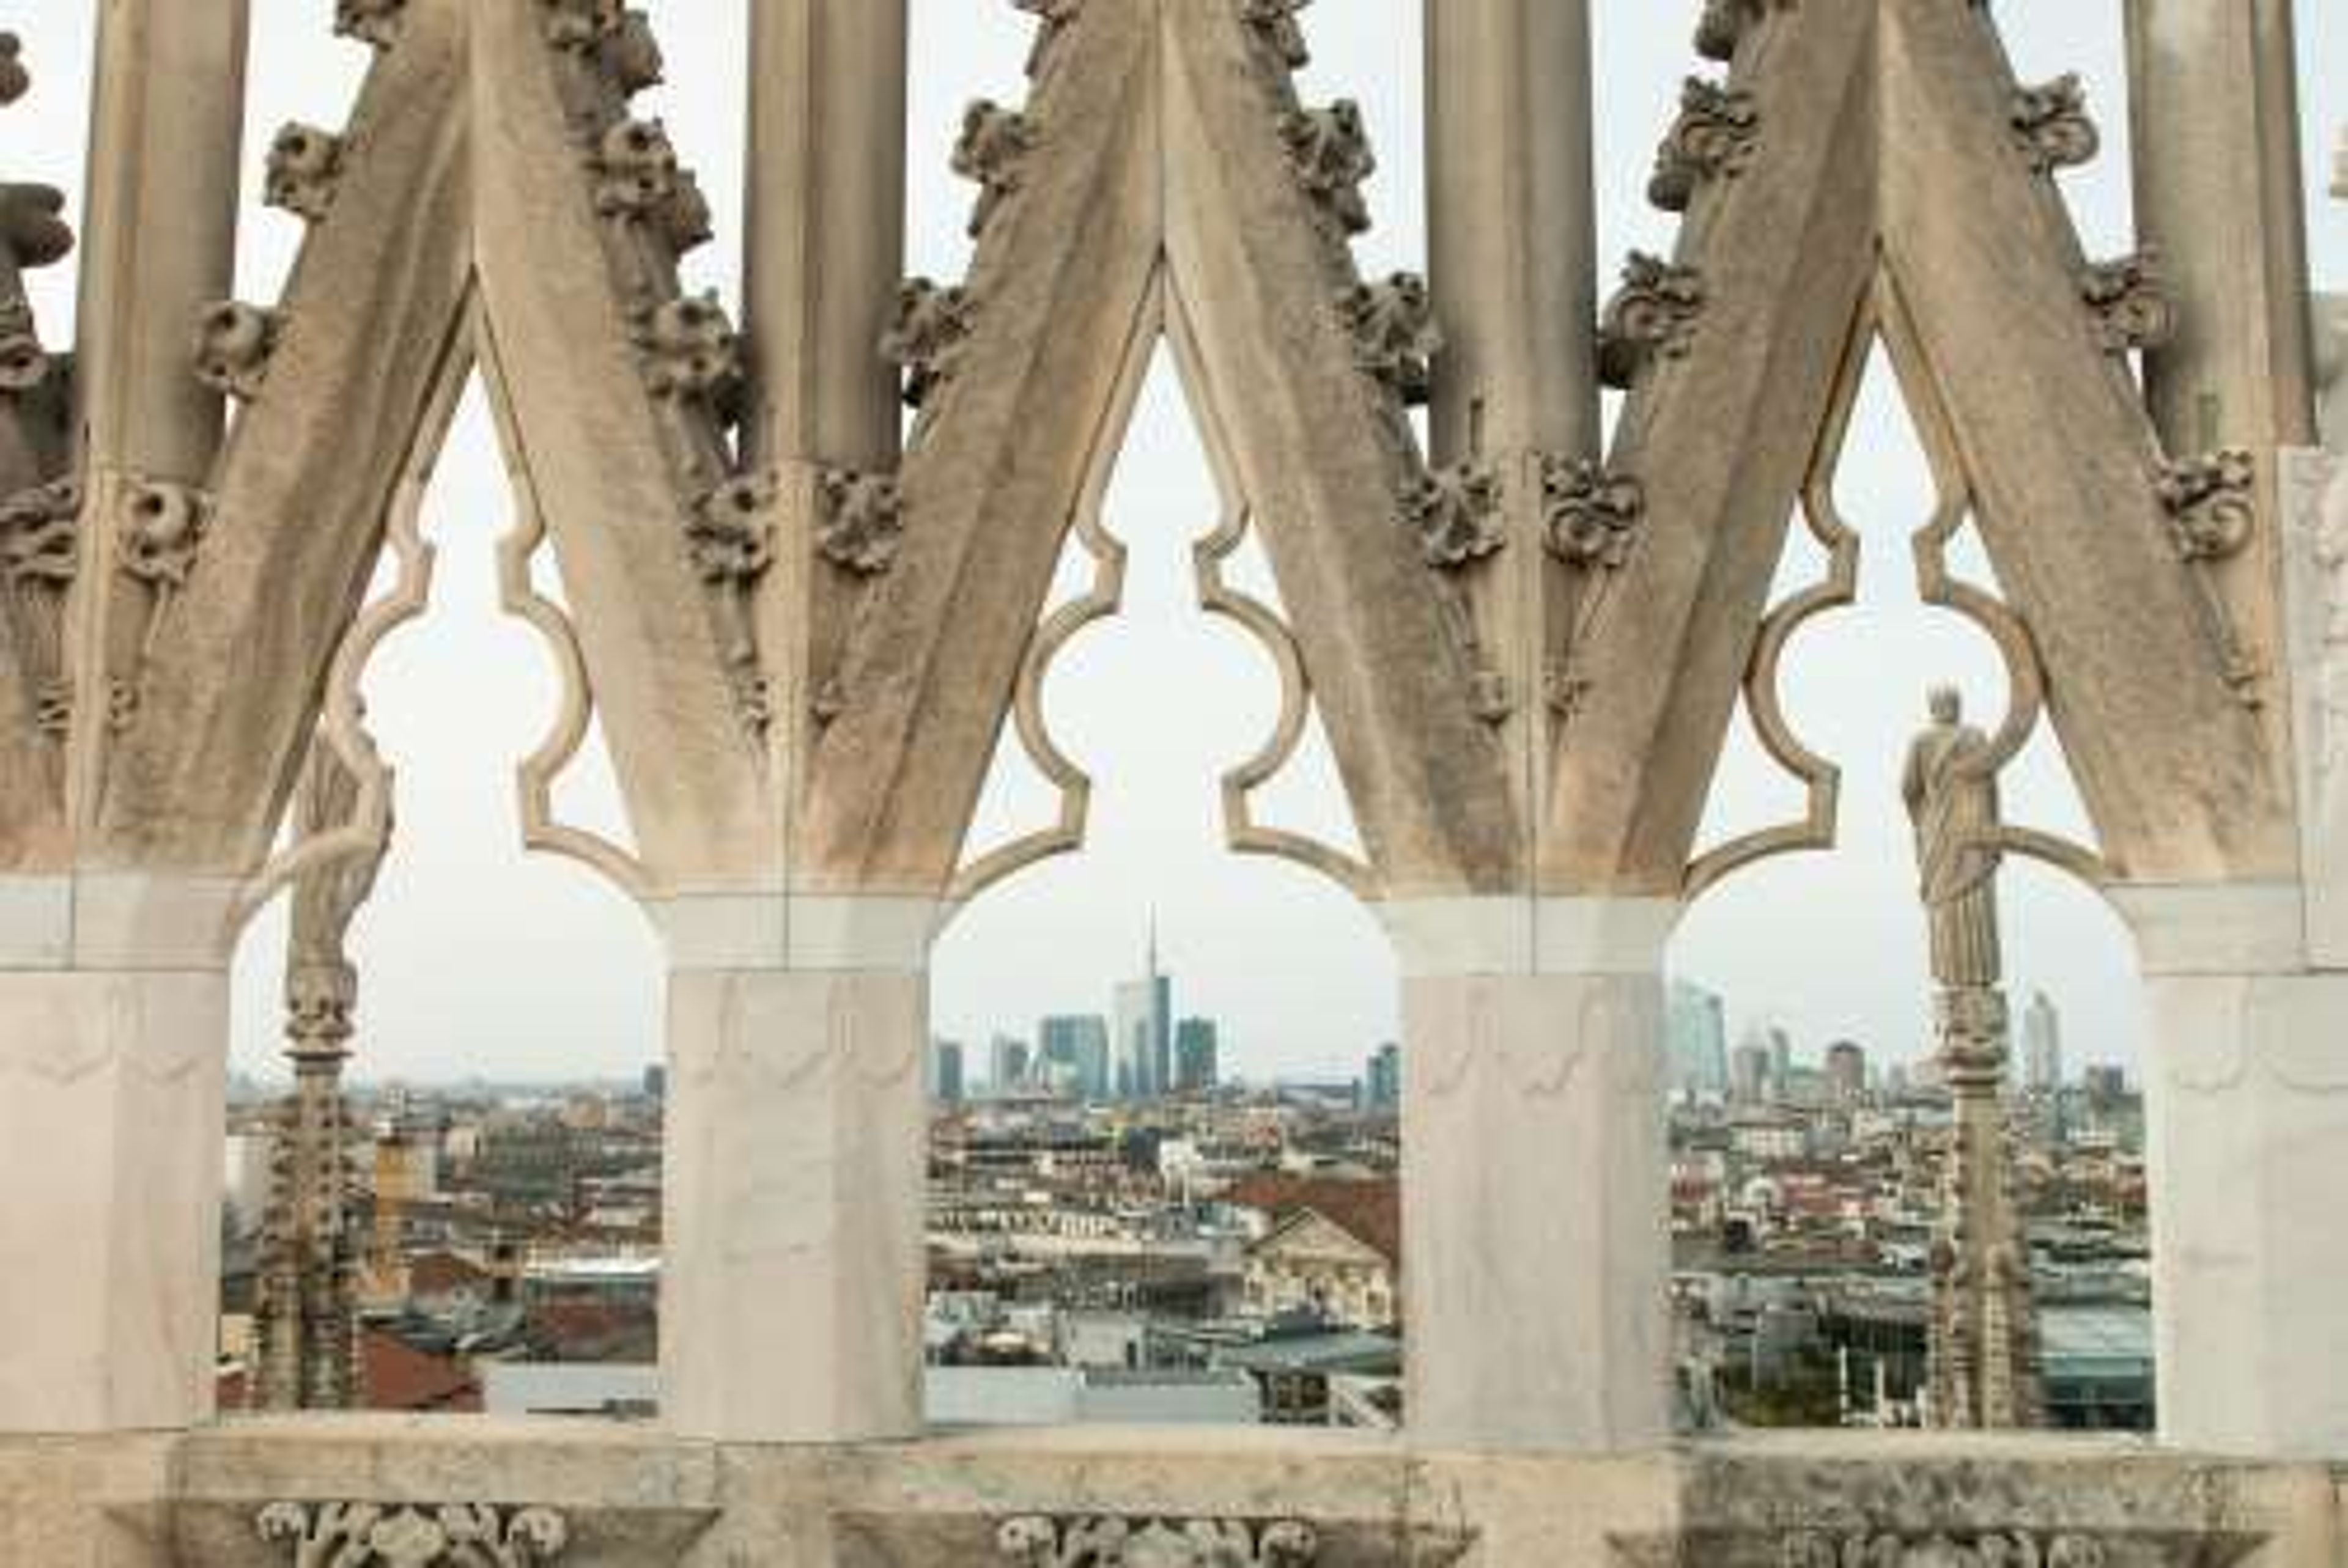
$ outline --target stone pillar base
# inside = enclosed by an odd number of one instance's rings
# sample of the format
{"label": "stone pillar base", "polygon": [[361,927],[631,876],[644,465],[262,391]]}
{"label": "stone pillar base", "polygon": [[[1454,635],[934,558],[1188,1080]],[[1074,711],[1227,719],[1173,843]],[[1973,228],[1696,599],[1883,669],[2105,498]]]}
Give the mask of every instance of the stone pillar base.
{"label": "stone pillar base", "polygon": [[1662,945],[1679,907],[1647,900],[1490,900],[1387,908],[1404,966],[1404,1286],[1407,1379],[1405,1422],[1415,1443],[1436,1448],[1591,1450],[1643,1447],[1668,1437],[1668,1237]]}

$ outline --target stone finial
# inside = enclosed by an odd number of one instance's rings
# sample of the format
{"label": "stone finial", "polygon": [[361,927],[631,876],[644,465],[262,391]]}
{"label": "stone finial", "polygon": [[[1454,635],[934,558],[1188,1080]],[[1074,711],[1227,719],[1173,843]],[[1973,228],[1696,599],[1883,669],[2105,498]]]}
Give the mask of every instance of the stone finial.
{"label": "stone finial", "polygon": [[337,36],[355,37],[378,49],[395,44],[407,0],[336,0],[335,32]]}
{"label": "stone finial", "polygon": [[2156,494],[2168,518],[2172,538],[2180,559],[2188,563],[2212,563],[2238,555],[2255,535],[2257,518],[2256,487],[2258,470],[2255,456],[2246,449],[2230,448],[2205,456],[2164,463],[2156,482]]}
{"label": "stone finial", "polygon": [[312,221],[322,220],[332,206],[341,165],[342,141],[330,132],[300,123],[289,123],[277,133],[267,159],[263,199],[267,204]]}
{"label": "stone finial", "polygon": [[2137,254],[2091,266],[2082,277],[2082,295],[2090,310],[2096,341],[2106,353],[2116,354],[2163,347],[2173,339],[2178,324],[2176,303],[2167,285],[2157,250],[2148,249]]}
{"label": "stone finial", "polygon": [[21,59],[22,49],[21,39],[12,31],[0,31],[0,108],[15,103],[30,90],[32,77]]}
{"label": "stone finial", "polygon": [[655,214],[675,197],[680,175],[679,159],[662,121],[624,119],[613,124],[599,138],[590,162],[595,175],[594,203],[597,212],[606,217],[640,218]]}
{"label": "stone finial", "polygon": [[1301,70],[1311,63],[1311,51],[1298,15],[1313,0],[1242,0],[1241,16],[1274,57],[1288,70]]}
{"label": "stone finial", "polygon": [[1551,555],[1567,565],[1584,571],[1615,571],[1626,564],[1646,515],[1644,488],[1637,479],[1612,472],[1593,459],[1559,459],[1545,460],[1543,470],[1544,543]]}
{"label": "stone finial", "polygon": [[647,388],[658,398],[716,395],[736,383],[741,374],[740,340],[715,291],[701,295],[665,301],[640,312],[633,324],[633,341],[641,353]]}
{"label": "stone finial", "polygon": [[506,1508],[486,1504],[409,1505],[355,1501],[314,1503],[285,1501],[269,1504],[255,1516],[254,1530],[263,1542],[289,1548],[289,1563],[345,1563],[388,1568],[532,1568],[556,1561],[569,1545],[570,1529],[562,1513],[546,1507]]}
{"label": "stone finial", "polygon": [[1354,339],[1356,363],[1406,404],[1424,404],[1431,392],[1431,361],[1441,352],[1445,342],[1434,316],[1432,300],[1425,279],[1414,273],[1395,272],[1382,282],[1359,283],[1341,296],[1340,308]]}
{"label": "stone finial", "polygon": [[193,569],[199,547],[211,520],[211,497],[196,487],[148,478],[132,484],[118,536],[121,568],[129,576],[155,589],[175,590],[184,586]]}
{"label": "stone finial", "polygon": [[1600,330],[1600,374],[1606,385],[1628,389],[1653,358],[1678,359],[1689,353],[1706,297],[1700,273],[1694,269],[1670,263],[1644,252],[1632,252],[1623,270],[1622,286],[1604,309]]}
{"label": "stone finial", "polygon": [[1370,213],[1360,186],[1377,168],[1358,104],[1344,98],[1323,109],[1299,109],[1287,114],[1282,123],[1282,136],[1292,168],[1318,207],[1347,233],[1361,233],[1371,226]]}
{"label": "stone finial", "polygon": [[1758,146],[1759,115],[1757,102],[1750,92],[1691,77],[1684,84],[1679,118],[1663,143],[1648,190],[1650,201],[1663,211],[1686,211],[1697,187],[1705,181],[1735,179],[1748,164]]}
{"label": "stone finial", "polygon": [[915,409],[926,406],[936,389],[951,377],[958,352],[972,333],[974,304],[966,291],[957,286],[941,286],[925,278],[913,278],[901,284],[896,316],[879,344],[882,356],[905,373],[904,401]]}
{"label": "stone finial", "polygon": [[622,31],[624,11],[623,0],[538,0],[546,14],[545,31],[548,43],[558,48],[582,52],[593,49]]}
{"label": "stone finial", "polygon": [[815,538],[819,551],[833,565],[863,578],[884,574],[894,562],[902,537],[902,498],[894,476],[833,469],[825,472],[820,482],[821,518]]}
{"label": "stone finial", "polygon": [[972,237],[981,236],[995,210],[1018,188],[1020,161],[1035,143],[1035,130],[1028,118],[983,98],[968,105],[952,161],[953,171],[980,185],[981,193],[967,227]]}
{"label": "stone finial", "polygon": [[1420,477],[1404,495],[1406,512],[1418,537],[1423,556],[1428,565],[1444,569],[1457,569],[1498,552],[1506,545],[1506,531],[1500,513],[1501,481],[1493,466],[1473,460],[1431,471]]}
{"label": "stone finial", "polygon": [[2085,93],[2080,76],[2072,72],[2042,86],[2016,88],[2009,118],[2019,146],[2035,171],[2043,173],[2081,166],[2093,160],[2101,149],[2100,132],[2088,112]]}
{"label": "stone finial", "polygon": [[200,315],[194,340],[194,366],[197,378],[208,387],[247,402],[258,396],[283,329],[278,313],[239,302],[226,300],[207,307]]}

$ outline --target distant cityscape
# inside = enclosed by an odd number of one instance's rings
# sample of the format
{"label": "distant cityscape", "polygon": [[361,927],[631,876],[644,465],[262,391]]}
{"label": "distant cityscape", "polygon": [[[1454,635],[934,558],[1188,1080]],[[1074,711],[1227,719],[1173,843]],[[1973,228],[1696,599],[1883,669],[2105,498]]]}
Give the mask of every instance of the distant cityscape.
{"label": "distant cityscape", "polygon": [[[1217,1421],[1392,1427],[1403,1418],[1401,1163],[1405,1052],[1390,1040],[1370,1043],[1344,1081],[1249,1085],[1228,1074],[1216,1019],[1182,1016],[1153,937],[1136,978],[1112,987],[1107,1011],[1055,1013],[972,1050],[942,1039],[930,1051],[928,1401],[937,1422]],[[1682,979],[1667,992],[1674,1348],[1682,1425],[1921,1425],[1931,1240],[1943,1204],[1952,1104],[1932,1063],[1879,1062],[1859,1040],[1797,1041],[1783,1026],[1748,1023],[1731,1043],[1725,999]],[[365,1400],[380,1408],[644,1416],[654,1410],[665,1070],[654,1064],[632,1085],[371,1091],[352,1119]],[[2146,1429],[2153,1414],[2141,1104],[2118,1068],[2070,1069],[2057,1006],[2039,994],[2024,1007],[2009,1112],[2040,1307],[2048,1420],[2059,1426]],[[248,1096],[232,1109],[221,1380],[232,1408],[248,1384],[261,1230],[273,1195],[275,1108]]]}

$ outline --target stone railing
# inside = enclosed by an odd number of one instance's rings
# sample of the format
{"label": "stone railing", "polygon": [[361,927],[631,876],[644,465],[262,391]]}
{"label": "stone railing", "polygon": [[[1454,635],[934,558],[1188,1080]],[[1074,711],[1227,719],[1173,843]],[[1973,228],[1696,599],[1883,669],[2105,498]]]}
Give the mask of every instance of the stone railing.
{"label": "stone railing", "polygon": [[181,1436],[0,1441],[0,1560],[15,1568],[1375,1568],[1458,1563],[1476,1568],[1637,1568],[1684,1563],[1716,1568],[2333,1568],[2348,1560],[2341,1474],[2331,1468],[2208,1461],[2119,1440],[1808,1434],[1596,1458],[1474,1456],[1413,1449],[1383,1440],[1251,1430],[1073,1430],[942,1436],[917,1446],[729,1446],[683,1441],[635,1428],[469,1419],[321,1418],[230,1422]]}

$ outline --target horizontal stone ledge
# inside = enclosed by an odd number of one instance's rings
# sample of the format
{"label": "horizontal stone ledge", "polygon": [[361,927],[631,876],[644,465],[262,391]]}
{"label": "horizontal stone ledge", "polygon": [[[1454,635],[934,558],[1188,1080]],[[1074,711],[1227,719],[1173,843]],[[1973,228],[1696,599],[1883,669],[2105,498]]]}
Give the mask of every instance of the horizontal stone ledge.
{"label": "horizontal stone ledge", "polygon": [[1365,1568],[1435,1563],[1558,1565],[1667,1563],[2094,1562],[2105,1568],[2170,1563],[2324,1561],[2347,1523],[2332,1467],[2224,1460],[2166,1452],[2137,1440],[2046,1435],[1800,1433],[1696,1442],[1614,1456],[1486,1455],[1422,1450],[1392,1437],[1291,1429],[1005,1429],[942,1434],[915,1442],[847,1446],[723,1445],[680,1440],[646,1427],[550,1420],[344,1416],[232,1419],[181,1436],[0,1440],[0,1542],[76,1546],[24,1561],[101,1561],[131,1568],[223,1568],[294,1561],[290,1545],[263,1540],[261,1524],[316,1534],[399,1516],[410,1540],[437,1529],[491,1528],[564,1544],[517,1563],[862,1565],[1090,1561],[1016,1554],[1118,1533],[1177,1553],[1190,1540],[1239,1554],[1196,1559]]}

